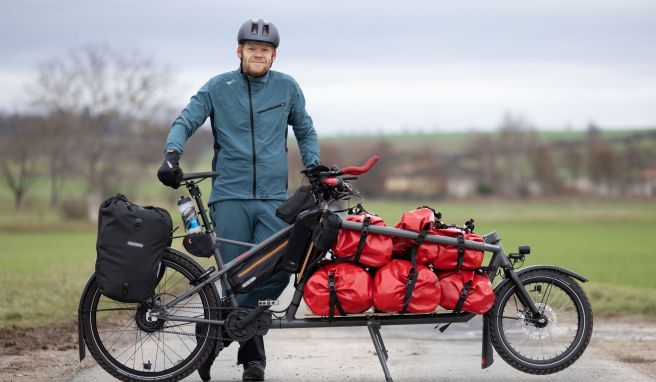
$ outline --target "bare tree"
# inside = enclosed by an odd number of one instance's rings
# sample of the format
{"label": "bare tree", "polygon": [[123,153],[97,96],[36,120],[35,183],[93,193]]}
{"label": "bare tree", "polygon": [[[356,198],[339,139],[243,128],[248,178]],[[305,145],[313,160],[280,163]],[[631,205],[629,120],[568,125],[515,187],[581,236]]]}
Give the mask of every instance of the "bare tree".
{"label": "bare tree", "polygon": [[143,152],[153,153],[161,149],[162,132],[158,141],[143,138],[152,136],[154,126],[166,116],[170,71],[139,52],[128,54],[119,53],[104,45],[88,45],[72,50],[64,55],[43,62],[38,69],[38,79],[31,90],[33,103],[49,116],[47,135],[52,138],[51,145],[47,152],[50,158],[51,201],[56,203],[66,171],[85,177],[90,198],[90,207],[95,209],[97,200],[117,184],[128,171],[141,169],[152,162],[152,157],[144,157]]}
{"label": "bare tree", "polygon": [[498,182],[500,186],[500,191],[507,196],[526,196],[528,192],[526,181],[528,176],[527,173],[527,159],[530,152],[537,139],[537,135],[534,128],[521,116],[517,116],[507,113],[499,129],[500,134],[497,148],[502,160],[502,163],[499,174],[502,180]]}
{"label": "bare tree", "polygon": [[0,143],[0,170],[4,179],[13,195],[15,208],[19,209],[29,188],[37,176],[38,163],[44,142],[44,137],[42,129],[42,119],[38,117],[13,115],[8,117],[1,117],[0,122],[0,133],[4,136]]}
{"label": "bare tree", "polygon": [[532,173],[535,180],[540,186],[542,194],[553,195],[559,193],[561,189],[561,184],[556,172],[556,168],[552,154],[549,145],[543,142],[537,142],[534,146],[529,155],[529,161],[532,169]]}

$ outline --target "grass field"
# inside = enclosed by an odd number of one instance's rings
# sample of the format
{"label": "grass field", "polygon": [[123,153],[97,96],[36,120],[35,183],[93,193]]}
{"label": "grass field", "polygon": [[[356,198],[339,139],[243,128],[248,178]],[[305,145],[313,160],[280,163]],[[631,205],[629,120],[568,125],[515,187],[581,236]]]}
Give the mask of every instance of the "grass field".
{"label": "grass field", "polygon": [[[477,232],[486,233],[496,229],[507,252],[514,251],[519,244],[531,244],[532,252],[527,258],[526,265],[539,264],[557,265],[576,271],[591,281],[583,285],[591,298],[595,314],[643,314],[656,315],[656,279],[652,276],[656,265],[656,202],[594,202],[465,203],[429,202],[443,213],[445,222],[460,224],[470,217],[476,218]],[[47,232],[0,232],[0,328],[10,326],[38,326],[75,320],[79,295],[94,266],[95,256],[95,228],[87,226],[62,230],[55,223]],[[399,219],[401,212],[426,203],[378,201],[364,203],[368,209],[381,215],[390,227]]]}

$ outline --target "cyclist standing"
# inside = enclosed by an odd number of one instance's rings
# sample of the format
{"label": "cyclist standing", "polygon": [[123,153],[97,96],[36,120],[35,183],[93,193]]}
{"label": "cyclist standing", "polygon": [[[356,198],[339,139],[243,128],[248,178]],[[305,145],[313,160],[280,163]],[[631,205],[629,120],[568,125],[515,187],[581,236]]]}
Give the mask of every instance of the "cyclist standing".
{"label": "cyclist standing", "polygon": [[[182,174],[179,164],[185,142],[209,117],[214,138],[214,153],[212,168],[220,174],[214,180],[209,203],[210,214],[219,237],[257,244],[284,227],[286,223],[276,217],[275,211],[287,197],[287,128],[291,125],[299,145],[302,162],[306,168],[320,163],[318,138],[311,119],[306,111],[303,93],[292,77],[269,69],[275,59],[280,38],[277,28],[267,21],[253,19],[244,23],[238,33],[237,55],[241,63],[239,69],[213,77],[194,95],[172,125],[166,142],[164,162],[157,173],[162,184],[175,188],[179,187]],[[251,340],[241,343],[238,354],[238,364],[244,364],[243,381],[263,381],[266,362],[263,336],[255,336]],[[289,281],[289,274],[281,272],[251,292],[237,295],[238,304],[257,306],[259,300],[278,298]],[[229,262],[243,252],[243,248],[223,243],[219,246],[225,263]],[[210,368],[217,352],[213,352],[198,371],[204,382],[210,379]]]}

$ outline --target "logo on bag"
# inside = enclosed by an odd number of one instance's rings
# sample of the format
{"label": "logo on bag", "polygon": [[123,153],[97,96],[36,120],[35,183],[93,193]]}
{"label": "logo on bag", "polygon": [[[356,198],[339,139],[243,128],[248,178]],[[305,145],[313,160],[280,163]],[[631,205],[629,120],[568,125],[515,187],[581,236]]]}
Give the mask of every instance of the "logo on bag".
{"label": "logo on bag", "polygon": [[258,278],[254,276],[248,280],[241,285],[244,288],[251,284],[252,283]]}
{"label": "logo on bag", "polygon": [[130,246],[139,248],[143,248],[145,244],[141,243],[129,241],[127,241],[127,245]]}

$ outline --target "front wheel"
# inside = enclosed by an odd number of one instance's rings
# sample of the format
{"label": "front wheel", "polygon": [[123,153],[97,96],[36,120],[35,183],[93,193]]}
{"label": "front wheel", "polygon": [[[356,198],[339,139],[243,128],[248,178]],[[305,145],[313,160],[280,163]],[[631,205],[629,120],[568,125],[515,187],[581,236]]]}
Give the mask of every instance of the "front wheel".
{"label": "front wheel", "polygon": [[539,317],[534,317],[528,308],[522,303],[514,283],[510,282],[500,288],[496,293],[496,301],[493,307],[486,315],[490,328],[491,340],[497,352],[508,364],[521,371],[533,374],[548,374],[557,372],[566,368],[572,364],[582,355],[591,338],[593,323],[591,306],[582,288],[570,277],[560,272],[543,269],[537,269],[523,273],[518,276],[521,283],[541,313]]}

